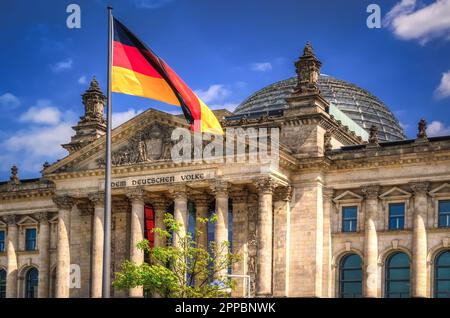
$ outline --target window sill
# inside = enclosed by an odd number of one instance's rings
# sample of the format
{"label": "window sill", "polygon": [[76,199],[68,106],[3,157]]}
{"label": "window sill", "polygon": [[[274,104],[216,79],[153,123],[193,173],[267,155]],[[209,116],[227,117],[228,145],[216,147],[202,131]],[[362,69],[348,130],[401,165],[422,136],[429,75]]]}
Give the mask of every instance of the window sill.
{"label": "window sill", "polygon": [[32,254],[39,254],[39,250],[20,250],[22,251],[18,251],[17,254],[21,255]]}

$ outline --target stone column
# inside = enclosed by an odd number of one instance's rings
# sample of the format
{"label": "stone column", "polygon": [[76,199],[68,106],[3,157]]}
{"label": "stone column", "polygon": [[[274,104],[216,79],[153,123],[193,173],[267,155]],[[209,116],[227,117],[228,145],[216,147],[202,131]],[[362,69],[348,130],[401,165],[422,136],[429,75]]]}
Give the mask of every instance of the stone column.
{"label": "stone column", "polygon": [[274,187],[275,185],[273,179],[269,178],[263,178],[257,181],[258,197],[259,202],[257,228],[257,259],[256,292],[256,296],[263,297],[269,297],[272,293],[272,266],[273,234],[273,221],[272,198]]}
{"label": "stone column", "polygon": [[16,254],[18,246],[18,228],[16,222],[16,215],[9,215],[4,218],[4,220],[7,224],[7,238],[6,242],[7,244],[6,248],[7,256],[7,268],[6,291],[6,298],[17,298],[17,283],[18,273],[17,254]]}
{"label": "stone column", "polygon": [[94,206],[93,224],[92,243],[91,275],[91,289],[90,293],[93,298],[102,298],[102,287],[103,263],[104,241],[104,192],[97,192],[89,194],[89,199]]}
{"label": "stone column", "polygon": [[[209,202],[207,193],[204,193],[193,196],[195,204],[196,210],[196,219],[200,218],[204,219],[208,219],[208,204]],[[202,223],[196,221],[196,243],[199,248],[208,249],[208,222]]]}
{"label": "stone column", "polygon": [[426,228],[427,210],[427,192],[429,188],[429,182],[418,182],[410,185],[411,189],[414,193],[414,208],[413,221],[412,264],[412,297],[427,297],[427,232]]}
{"label": "stone column", "polygon": [[187,197],[187,190],[185,186],[177,186],[172,189],[172,194],[174,198],[174,220],[181,224],[181,226],[178,235],[174,235],[173,240],[172,239],[174,247],[179,244],[179,240],[185,237],[188,227],[188,220]]}
{"label": "stone column", "polygon": [[[215,243],[219,251],[223,252],[219,259],[226,256],[229,250],[225,248],[224,243],[229,245],[228,228],[228,222],[229,224],[228,215],[228,184],[225,182],[219,181],[214,185],[213,190],[215,197],[215,213],[217,217],[217,220],[215,224]],[[217,277],[224,277],[229,273],[226,267],[217,272]]]}
{"label": "stone column", "polygon": [[378,296],[378,242],[376,224],[376,220],[378,212],[378,200],[379,186],[375,185],[364,187],[362,190],[366,198],[365,206],[366,206],[365,212],[366,216],[365,225],[364,258],[365,283],[364,290],[364,296],[374,298]]}
{"label": "stone column", "polygon": [[[168,207],[169,203],[166,197],[159,195],[151,196],[150,195],[150,199],[154,212],[155,224],[155,228],[165,229],[164,219],[167,212]],[[166,246],[166,242],[165,238],[155,233],[154,236],[154,247],[162,247]]]}
{"label": "stone column", "polygon": [[274,226],[273,277],[273,297],[287,297],[289,288],[289,266],[290,258],[289,260],[290,244],[290,202],[292,195],[292,188],[289,186],[285,187],[277,187],[274,196]]}
{"label": "stone column", "polygon": [[[232,274],[243,275],[248,275],[248,199],[248,189],[241,187],[233,187],[230,194],[232,199],[232,252],[240,257],[239,261],[233,264]],[[246,281],[242,278],[235,278],[236,286],[232,293],[232,297],[243,297],[247,296],[247,287],[250,282]]]}
{"label": "stone column", "polygon": [[56,290],[55,294],[56,298],[68,298],[70,295],[69,291],[70,271],[70,254],[69,239],[70,217],[71,210],[75,203],[74,199],[66,195],[53,197],[53,200],[58,209],[57,239],[57,252],[56,259],[57,257],[56,274]]}
{"label": "stone column", "polygon": [[38,297],[41,298],[49,298],[49,273],[50,269],[49,262],[50,264],[49,248],[50,238],[48,217],[47,213],[43,212],[38,214],[37,217],[40,223],[39,230],[39,259],[40,257],[39,272]]}
{"label": "stone column", "polygon": [[[137,244],[144,239],[144,191],[140,188],[135,188],[126,193],[131,202],[131,219],[130,242],[130,261],[131,261],[138,265],[142,264],[144,261],[144,251],[137,249]],[[143,287],[137,287],[130,289],[129,294],[130,297],[143,297]]]}

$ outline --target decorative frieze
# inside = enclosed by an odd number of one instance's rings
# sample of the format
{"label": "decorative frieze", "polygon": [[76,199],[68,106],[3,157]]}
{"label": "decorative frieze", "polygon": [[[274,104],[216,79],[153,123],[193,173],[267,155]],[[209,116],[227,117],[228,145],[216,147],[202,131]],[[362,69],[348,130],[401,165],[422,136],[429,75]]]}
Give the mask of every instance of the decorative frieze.
{"label": "decorative frieze", "polygon": [[366,199],[377,199],[380,190],[380,186],[378,185],[369,185],[361,188],[362,193],[365,195]]}
{"label": "decorative frieze", "polygon": [[415,182],[410,184],[410,187],[414,194],[415,195],[421,194],[425,194],[428,192],[430,185],[430,183],[428,182]]}

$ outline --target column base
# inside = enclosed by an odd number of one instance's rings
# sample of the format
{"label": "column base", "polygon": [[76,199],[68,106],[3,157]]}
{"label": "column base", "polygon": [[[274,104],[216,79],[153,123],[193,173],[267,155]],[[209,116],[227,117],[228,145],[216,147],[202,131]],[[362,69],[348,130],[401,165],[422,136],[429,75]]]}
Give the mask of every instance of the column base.
{"label": "column base", "polygon": [[256,293],[255,297],[258,298],[272,298],[273,296],[273,294],[271,293]]}

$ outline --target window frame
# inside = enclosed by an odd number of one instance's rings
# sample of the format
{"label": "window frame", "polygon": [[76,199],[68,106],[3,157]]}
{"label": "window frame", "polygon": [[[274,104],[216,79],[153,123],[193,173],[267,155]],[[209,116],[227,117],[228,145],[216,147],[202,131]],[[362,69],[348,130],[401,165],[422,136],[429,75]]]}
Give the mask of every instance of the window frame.
{"label": "window frame", "polygon": [[5,253],[6,251],[6,236],[7,234],[5,229],[1,228],[0,229],[0,233],[3,233],[3,238],[4,239],[0,240],[0,253]]}
{"label": "window frame", "polygon": [[440,222],[441,216],[440,207],[442,202],[448,202],[450,205],[450,198],[448,199],[440,198],[438,199],[437,200],[437,227],[442,229],[446,229],[450,228],[450,210],[445,212],[445,214],[447,217],[447,225],[445,226],[441,226]]}
{"label": "window frame", "polygon": [[[364,198],[361,196],[349,190],[347,190],[342,193],[336,197],[331,200],[334,204],[334,209],[336,217],[333,217],[333,233],[340,233],[345,234],[360,233],[364,225],[363,220],[365,211],[363,202]],[[356,232],[342,232],[342,207],[346,207],[348,206],[357,206],[357,212],[358,210],[357,219],[357,227]]]}
{"label": "window frame", "polygon": [[[5,298],[6,298],[6,294],[7,276],[7,272],[5,268],[0,267],[0,273],[5,273],[4,274],[4,280],[0,279],[0,299]],[[0,275],[1,278],[1,274]]]}
{"label": "window frame", "polygon": [[[358,205],[342,205],[341,208],[341,232],[344,233],[354,233],[358,232],[358,218],[359,220],[358,214],[359,212]],[[344,209],[355,208],[356,210],[355,218],[349,219],[344,218]],[[354,220],[355,226],[354,230],[346,231],[344,229],[344,225],[346,221],[350,221]]]}
{"label": "window frame", "polygon": [[[390,252],[385,259],[384,266],[384,275],[383,279],[384,287],[384,298],[411,298],[412,294],[412,264],[411,257],[408,253],[403,250],[396,250]],[[389,279],[388,281],[389,270],[392,268],[388,265],[390,260],[397,254],[402,254],[406,255],[409,261],[408,265],[409,275],[409,288],[408,297],[388,297],[390,293],[389,290],[390,282],[404,282],[407,280],[403,279]],[[391,269],[406,269],[406,267],[395,267]]]}
{"label": "window frame", "polygon": [[[406,218],[407,204],[403,201],[390,201],[386,203],[387,205],[387,230],[392,231],[401,231],[406,229]],[[391,228],[390,226],[391,222],[390,222],[392,217],[391,214],[391,206],[393,206],[394,205],[403,205],[403,227],[401,228]],[[399,218],[398,216],[395,218]]]}
{"label": "window frame", "polygon": [[[24,293],[24,298],[38,298],[39,278],[39,270],[35,267],[31,267],[26,270],[24,280],[25,284]],[[30,274],[34,269],[37,273],[37,277],[32,280],[36,284],[30,285]],[[33,297],[29,297],[30,294],[33,293]]]}
{"label": "window frame", "polygon": [[[437,278],[438,270],[438,258],[439,258],[445,253],[450,253],[450,249],[448,248],[444,248],[446,249],[441,250],[436,253],[434,258],[433,261],[433,282],[432,287],[433,285],[432,296],[434,298],[440,298],[438,297],[437,296],[437,285],[438,281],[450,281],[450,276],[446,279],[439,279]],[[443,266],[439,266],[442,268],[449,268],[450,270],[450,265],[447,265]],[[443,297],[449,299],[450,297],[450,290],[446,293],[448,293],[448,297]]]}
{"label": "window frame", "polygon": [[[37,227],[27,227],[25,228],[24,229],[24,251],[30,252],[33,251],[37,251],[38,249],[38,231]],[[35,236],[34,237],[34,249],[28,249],[28,240],[27,234],[34,229]]]}
{"label": "window frame", "polygon": [[338,263],[338,267],[337,292],[337,296],[338,298],[342,298],[343,286],[344,283],[352,283],[359,282],[359,280],[343,281],[343,271],[345,270],[349,271],[350,270],[359,270],[356,268],[344,269],[343,266],[344,261],[351,256],[356,256],[359,258],[361,265],[359,269],[361,272],[361,281],[360,279],[361,287],[361,294],[359,297],[355,297],[353,296],[348,298],[362,298],[364,297],[364,273],[363,258],[359,254],[352,251],[350,251],[341,256],[339,261]]}

